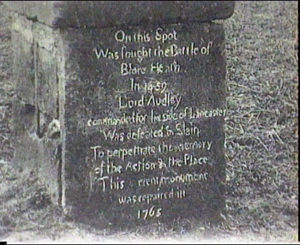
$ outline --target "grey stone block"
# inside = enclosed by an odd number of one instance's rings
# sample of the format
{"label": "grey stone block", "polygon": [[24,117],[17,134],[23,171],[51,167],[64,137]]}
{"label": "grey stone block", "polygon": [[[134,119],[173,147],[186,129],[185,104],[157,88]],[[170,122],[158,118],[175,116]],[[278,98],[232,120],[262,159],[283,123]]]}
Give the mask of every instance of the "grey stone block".
{"label": "grey stone block", "polygon": [[21,32],[13,28],[12,34],[12,38],[13,60],[13,79],[16,85],[16,91],[18,98],[19,98],[26,103],[33,105],[35,105],[35,86],[34,53],[34,49],[32,36],[26,34],[32,32],[31,23],[27,21],[23,23],[20,22],[16,24],[19,28],[23,28],[24,32]]}
{"label": "grey stone block", "polygon": [[160,24],[186,22],[205,22],[217,19],[226,19],[232,15],[234,7],[234,1],[201,1],[197,2],[191,1],[105,1],[57,1],[41,2],[25,1],[13,2],[3,1],[8,7],[15,11],[32,19],[36,19],[40,22],[56,28],[73,28],[96,27],[101,28],[122,25]]}
{"label": "grey stone block", "polygon": [[230,17],[234,4],[230,2],[89,2],[57,2],[21,2],[10,5],[16,14],[13,26],[14,57],[14,75],[19,100],[14,102],[14,113],[18,146],[15,161],[23,163],[25,169],[33,169],[48,189],[54,202],[62,206],[65,212],[81,221],[103,227],[109,223],[120,226],[127,226],[155,222],[169,223],[182,218],[197,218],[202,221],[217,222],[225,207],[224,191],[225,181],[224,135],[223,128],[225,113],[225,80],[224,35],[223,24],[212,24],[211,20]]}
{"label": "grey stone block", "polygon": [[[152,111],[156,114],[169,113],[171,108],[175,113],[184,112],[186,108],[200,110],[225,109],[225,63],[223,55],[224,35],[223,26],[219,24],[202,23],[204,24],[186,24],[164,25],[154,28],[139,27],[121,29],[128,33],[148,33],[151,37],[149,42],[136,42],[122,43],[115,40],[115,34],[120,30],[116,28],[85,30],[68,30],[62,32],[62,44],[60,48],[65,59],[64,89],[65,91],[64,112],[64,176],[65,186],[64,193],[65,208],[74,216],[81,220],[96,217],[104,222],[104,220],[122,225],[142,223],[146,221],[138,217],[138,210],[148,210],[153,206],[161,208],[165,214],[159,219],[165,223],[175,218],[197,217],[203,220],[209,219],[213,220],[224,208],[225,161],[222,149],[224,144],[223,117],[200,117],[196,119],[188,118],[162,123],[147,122],[142,124],[136,123],[114,126],[101,125],[93,127],[88,125],[88,121],[109,118],[121,118],[124,114],[128,116],[137,113],[144,115],[150,120]],[[152,79],[166,82],[169,94],[182,96],[180,105],[171,104],[167,107],[141,104],[130,107],[125,105],[130,99],[138,101],[144,93],[140,91],[131,91],[131,78],[140,86]],[[199,158],[208,157],[209,164],[205,166],[158,168],[154,170],[136,173],[124,171],[129,162],[136,163],[143,160],[157,163],[161,158],[166,162],[173,157],[182,160],[185,152]],[[179,47],[187,47],[192,43],[199,48],[197,55],[176,55],[172,57],[160,57],[154,56],[146,58],[140,62],[135,58],[121,58],[122,47],[126,45],[127,50],[152,49],[152,53],[158,46],[164,50],[174,43]],[[163,176],[167,178],[175,178],[184,174],[189,176],[195,172],[200,173],[206,172],[210,174],[206,182],[189,184],[170,184],[160,187],[156,185],[142,186],[138,183],[144,178],[154,179]],[[173,137],[143,138],[135,140],[117,138],[110,140],[105,137],[103,131],[115,131],[120,135],[130,132],[156,130],[164,126],[178,133]],[[155,151],[146,156],[132,156],[125,159],[113,157],[108,161],[94,156],[93,149],[99,146],[99,150],[108,154],[119,149],[130,149],[134,147],[155,147]],[[173,190],[179,196],[182,190],[187,197],[181,199],[157,200],[149,203],[129,204],[120,204],[120,198],[133,195],[140,196],[156,193],[166,193]],[[158,152],[158,146],[163,143],[173,146],[188,142],[201,140],[213,142],[211,150],[197,150],[163,154]],[[95,181],[95,169],[110,165],[110,161],[123,169],[122,173],[106,175],[110,179],[105,183]],[[152,64],[171,64],[175,60],[181,67],[180,71],[158,73],[150,71]],[[121,75],[123,62],[131,63],[140,68],[145,67],[145,74]],[[157,28],[167,33],[178,33],[178,39],[163,43],[154,39]],[[201,130],[201,135],[181,135],[179,127],[195,128]],[[97,58],[101,51],[107,49],[116,55],[112,58]],[[123,109],[120,105],[119,95],[123,95]],[[106,191],[101,190],[105,184]],[[149,98],[149,92],[144,95]]]}
{"label": "grey stone block", "polygon": [[58,110],[57,106],[58,100],[58,85],[56,67],[56,57],[44,48],[38,47],[36,57],[37,61],[37,65],[36,69],[37,75],[36,87],[37,103],[41,112],[53,118],[58,118]]}

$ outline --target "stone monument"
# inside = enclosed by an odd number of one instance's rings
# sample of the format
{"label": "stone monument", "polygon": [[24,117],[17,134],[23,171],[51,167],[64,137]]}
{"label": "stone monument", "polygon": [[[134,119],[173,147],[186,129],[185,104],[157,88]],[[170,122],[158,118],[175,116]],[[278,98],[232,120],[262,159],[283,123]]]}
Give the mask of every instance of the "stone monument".
{"label": "stone monument", "polygon": [[62,207],[65,213],[81,221],[130,226],[147,222],[169,222],[175,219],[194,217],[204,220],[216,221],[224,209],[225,178],[224,139],[223,124],[226,113],[225,102],[225,80],[224,35],[223,25],[212,21],[231,17],[234,7],[234,2],[183,2],[177,1],[155,2],[142,1],[136,2],[70,2],[56,1],[52,2],[3,2],[13,14],[12,37],[14,56],[13,74],[17,92],[14,109],[16,148],[14,162],[25,171],[34,171],[47,187],[53,201]]}

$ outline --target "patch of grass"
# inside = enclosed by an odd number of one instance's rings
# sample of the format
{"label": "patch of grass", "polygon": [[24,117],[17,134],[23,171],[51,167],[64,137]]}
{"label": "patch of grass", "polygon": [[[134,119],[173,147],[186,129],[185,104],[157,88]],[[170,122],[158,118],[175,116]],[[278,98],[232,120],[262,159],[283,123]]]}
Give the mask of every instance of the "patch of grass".
{"label": "patch of grass", "polygon": [[229,19],[225,21],[225,26],[227,58],[227,82],[228,90],[227,105],[230,112],[226,120],[225,130],[226,136],[226,150],[228,183],[227,196],[229,216],[232,224],[243,228],[247,227],[254,231],[259,231],[263,226],[268,232],[276,234],[277,229],[287,229],[298,226],[297,219],[298,207],[292,207],[298,199],[298,179],[296,175],[298,168],[298,161],[296,157],[298,153],[298,137],[297,133],[298,123],[298,107],[297,103],[298,95],[297,46],[295,42],[297,35],[298,6],[296,2],[236,2],[235,14]]}

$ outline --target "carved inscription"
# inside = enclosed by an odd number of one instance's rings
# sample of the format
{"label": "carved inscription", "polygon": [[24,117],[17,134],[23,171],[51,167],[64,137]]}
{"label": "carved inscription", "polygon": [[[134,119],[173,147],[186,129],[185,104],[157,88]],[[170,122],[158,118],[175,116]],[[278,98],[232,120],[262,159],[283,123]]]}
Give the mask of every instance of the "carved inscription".
{"label": "carved inscription", "polygon": [[[105,196],[111,195],[111,205],[118,208],[127,207],[132,211],[127,214],[138,220],[143,221],[159,219],[167,215],[168,206],[163,203],[171,203],[175,202],[179,205],[189,202],[196,196],[200,200],[205,200],[205,192],[197,193],[197,189],[207,190],[211,182],[215,180],[215,168],[217,161],[214,157],[215,148],[219,147],[213,137],[215,128],[211,127],[212,120],[222,121],[227,112],[223,107],[211,102],[211,98],[214,94],[213,86],[208,86],[201,73],[205,75],[206,67],[197,66],[199,75],[190,75],[194,60],[200,60],[206,65],[210,65],[211,56],[215,48],[214,40],[200,37],[189,40],[185,38],[178,27],[167,28],[159,27],[145,31],[116,29],[111,35],[112,45],[105,46],[100,43],[91,48],[90,51],[95,63],[99,63],[99,69],[106,69],[101,64],[114,64],[118,79],[115,83],[122,86],[113,87],[110,94],[109,100],[114,109],[105,108],[105,112],[96,114],[84,119],[83,123],[89,135],[94,139],[86,150],[86,165],[90,166],[89,187],[90,196],[96,195]],[[212,88],[211,92],[202,92],[201,88]],[[99,77],[99,80],[107,79],[107,77]]]}

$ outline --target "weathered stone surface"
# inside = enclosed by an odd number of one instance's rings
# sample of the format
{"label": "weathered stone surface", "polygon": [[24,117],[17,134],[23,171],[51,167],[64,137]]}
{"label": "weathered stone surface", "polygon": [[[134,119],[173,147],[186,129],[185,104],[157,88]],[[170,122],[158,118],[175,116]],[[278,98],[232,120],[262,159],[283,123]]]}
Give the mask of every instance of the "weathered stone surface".
{"label": "weathered stone surface", "polygon": [[37,64],[37,83],[36,88],[37,102],[39,106],[39,110],[53,118],[58,118],[58,111],[57,107],[58,95],[58,85],[56,67],[56,57],[46,50],[42,48],[38,48],[36,56]]}
{"label": "weathered stone surface", "polygon": [[59,137],[53,138],[48,135],[39,140],[38,144],[38,148],[39,156],[36,160],[37,160],[37,172],[40,182],[44,184],[48,191],[50,195],[52,201],[57,204],[61,205],[62,187],[61,184],[61,142]]}
{"label": "weathered stone surface", "polygon": [[[14,69],[13,78],[16,84],[16,92],[18,97],[23,101],[28,104],[35,105],[35,85],[34,78],[35,80],[34,67],[34,63],[32,29],[32,23],[24,18],[16,18],[16,20],[14,23],[12,33],[12,47],[14,51],[13,65]],[[24,31],[20,32],[21,28]]]}
{"label": "weathered stone surface", "polygon": [[126,25],[155,24],[201,21],[202,22],[218,19],[225,19],[232,15],[234,7],[234,1],[201,1],[197,2],[191,1],[105,1],[49,1],[41,2],[25,1],[13,2],[3,1],[7,6],[13,10],[32,19],[35,19],[42,23],[58,28],[66,28],[70,27],[74,28],[95,27],[99,28]]}
{"label": "weathered stone surface", "polygon": [[[149,33],[150,41],[122,43],[115,40],[119,28],[110,28],[103,30],[69,30],[62,33],[62,43],[61,49],[65,58],[65,111],[64,118],[65,136],[63,145],[65,181],[64,200],[67,210],[81,220],[99,216],[98,220],[127,225],[160,220],[166,222],[174,218],[197,217],[204,220],[216,218],[224,207],[224,195],[225,165],[223,151],[224,136],[223,131],[223,113],[209,117],[201,116],[193,119],[187,114],[181,119],[158,122],[151,122],[151,113],[160,114],[184,113],[190,110],[223,110],[225,97],[224,79],[225,75],[225,62],[222,54],[224,37],[222,24],[179,24],[144,28],[140,27],[122,29],[126,34]],[[166,50],[173,44],[181,47],[190,47],[199,48],[198,53],[193,55],[176,55],[172,57],[146,57],[140,62],[135,58],[122,58],[122,50],[152,49],[152,55],[155,49]],[[152,94],[157,99],[168,95],[182,100],[177,104],[171,102],[169,106],[140,104],[130,107],[124,105],[131,100],[139,100],[144,96],[149,99]],[[118,125],[106,125],[90,126],[91,121],[106,118],[115,119],[133,115],[134,112],[147,118],[144,123],[131,122]],[[159,83],[165,82],[166,89],[162,94],[160,91],[143,93],[141,87],[153,80]],[[164,144],[175,147],[197,142],[200,149],[164,152],[159,150]],[[140,68],[145,67],[145,74],[139,75],[122,74],[121,68],[124,63]],[[189,158],[200,159],[195,165],[187,166],[182,162],[177,166],[163,166],[162,162],[169,164],[170,159],[183,160],[185,156]],[[151,65],[159,63],[165,66],[176,63],[178,70],[159,73],[150,71]],[[124,157],[108,157],[110,152],[137,151],[143,147],[152,150],[148,152]],[[152,195],[165,195],[170,194],[170,198],[132,204],[132,199]],[[155,167],[151,170],[130,171],[128,165],[140,162],[151,162]],[[176,40],[158,41],[154,38],[157,32],[177,33]],[[162,129],[163,135],[135,138],[127,133],[132,132],[146,133]],[[97,58],[102,48],[105,53],[106,49],[114,54],[114,58]],[[203,174],[200,181],[181,183],[182,178],[190,178]],[[120,168],[121,173],[107,173],[105,169],[110,165]],[[159,217],[143,217],[142,210],[151,210]],[[163,183],[165,178],[178,179],[174,183],[156,184],[157,179]],[[115,131],[119,135],[111,139],[106,139],[105,134]],[[132,91],[131,78],[139,87],[140,91]],[[120,204],[121,199],[127,197],[128,204]],[[199,132],[199,136],[189,132],[189,129]],[[201,50],[206,50],[207,54],[201,54]],[[173,130],[174,135],[166,135]],[[101,181],[101,177],[108,178]],[[187,128],[184,134],[183,127]],[[120,95],[122,99],[120,106]],[[103,170],[103,174],[98,173]]]}
{"label": "weathered stone surface", "polygon": [[170,223],[176,219],[196,217],[201,220],[216,221],[225,207],[224,194],[225,171],[224,146],[225,86],[224,33],[222,25],[209,22],[214,19],[230,17],[233,10],[233,2],[56,2],[5,3],[16,12],[13,26],[14,60],[14,76],[18,90],[14,110],[18,146],[14,161],[21,162],[25,168],[33,169],[49,190],[53,201],[60,204],[66,212],[81,221],[104,226],[111,224],[130,226],[147,222],[161,222]]}
{"label": "weathered stone surface", "polygon": [[23,171],[27,173],[34,172],[38,175],[41,182],[47,187],[54,202],[59,203],[61,199],[61,157],[58,158],[61,147],[61,142],[57,133],[49,134],[49,126],[58,116],[58,95],[57,72],[56,70],[57,62],[54,50],[54,35],[47,26],[41,27],[39,23],[34,23],[23,16],[17,15],[13,15],[12,33],[13,61],[13,79],[15,83],[16,96],[13,105],[13,122],[15,145],[14,165],[18,167]]}
{"label": "weathered stone surface", "polygon": [[[35,84],[34,61],[34,56],[32,32],[32,23],[24,18],[18,18],[13,15],[14,22],[12,29],[13,68],[13,76],[12,78],[15,84],[16,99],[13,104],[13,126],[15,135],[21,136],[25,133],[29,134],[37,131],[36,111],[35,104],[36,103],[35,96]],[[19,148],[22,149],[23,145]]]}

